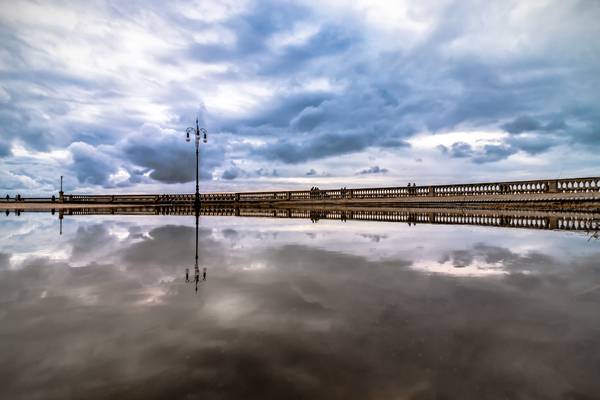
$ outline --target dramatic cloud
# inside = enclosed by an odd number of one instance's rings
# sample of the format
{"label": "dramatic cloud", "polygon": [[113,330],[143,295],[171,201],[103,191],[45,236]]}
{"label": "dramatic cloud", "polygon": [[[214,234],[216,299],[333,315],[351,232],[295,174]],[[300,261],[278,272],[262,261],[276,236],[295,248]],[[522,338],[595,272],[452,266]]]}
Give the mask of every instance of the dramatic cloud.
{"label": "dramatic cloud", "polygon": [[[184,142],[184,135],[176,132],[162,130],[155,126],[144,126],[139,133],[130,135],[125,141],[121,142],[118,146],[122,153],[122,158],[136,165],[151,170],[149,177],[162,183],[180,183],[193,181],[195,177],[195,161],[194,144]],[[200,151],[201,179],[211,179],[214,168],[222,163],[224,155],[222,150],[217,146],[202,146]]]}
{"label": "dramatic cloud", "polygon": [[286,163],[296,164],[310,160],[324,158],[330,156],[352,153],[367,149],[370,145],[384,144],[389,148],[410,146],[404,141],[394,141],[374,135],[365,135],[361,133],[335,134],[326,134],[315,137],[292,141],[286,140],[282,140],[262,146],[256,148],[253,153],[268,160],[280,161]]}
{"label": "dramatic cloud", "polygon": [[108,185],[109,181],[109,177],[112,173],[116,172],[117,168],[114,164],[112,159],[95,148],[88,144],[80,142],[76,142],[68,147],[73,157],[72,171],[76,176],[81,184],[103,185]]}
{"label": "dramatic cloud", "polygon": [[[390,179],[412,179],[414,159],[420,159],[419,181],[461,180],[473,162],[480,165],[473,173],[490,178],[548,176],[556,165],[546,154],[559,155],[563,175],[593,174],[598,169],[597,150],[600,144],[599,73],[600,8],[593,2],[548,0],[534,3],[511,0],[499,4],[478,0],[457,1],[347,2],[216,1],[132,4],[115,2],[77,3],[15,1],[0,4],[0,167],[9,179],[1,181],[6,188],[51,191],[57,175],[65,175],[70,188],[84,190],[125,187],[135,190],[188,190],[195,176],[193,146],[182,141],[183,134],[200,110],[201,122],[209,131],[209,143],[201,149],[202,178],[213,190],[303,185],[307,170],[333,171],[337,182],[359,183],[378,182],[376,174],[355,174],[367,165],[386,163]],[[327,184],[324,174],[308,175],[319,184]]]}

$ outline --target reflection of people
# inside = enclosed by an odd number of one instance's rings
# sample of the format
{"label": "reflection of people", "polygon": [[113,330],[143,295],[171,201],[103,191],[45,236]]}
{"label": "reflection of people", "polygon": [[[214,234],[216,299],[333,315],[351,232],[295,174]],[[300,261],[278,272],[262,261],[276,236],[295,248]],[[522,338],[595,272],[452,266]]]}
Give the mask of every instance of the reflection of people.
{"label": "reflection of people", "polygon": [[197,285],[199,281],[199,274],[196,274],[195,277],[195,281]]}
{"label": "reflection of people", "polygon": [[207,269],[205,266],[203,269],[203,278],[204,282],[206,279]]}
{"label": "reflection of people", "polygon": [[186,268],[185,272],[186,274],[186,279],[185,277],[186,282],[189,282],[189,268]]}

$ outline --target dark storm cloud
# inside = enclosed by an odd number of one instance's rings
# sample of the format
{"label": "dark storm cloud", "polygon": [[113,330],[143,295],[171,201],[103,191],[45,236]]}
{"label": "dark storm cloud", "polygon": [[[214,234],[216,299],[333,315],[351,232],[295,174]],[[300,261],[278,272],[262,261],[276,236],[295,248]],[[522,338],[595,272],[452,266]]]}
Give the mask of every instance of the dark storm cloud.
{"label": "dark storm cloud", "polygon": [[409,147],[409,144],[403,141],[390,141],[385,137],[379,136],[374,133],[355,132],[355,133],[340,134],[328,133],[317,135],[302,136],[302,139],[297,138],[293,141],[289,140],[281,140],[262,146],[254,148],[252,153],[265,159],[279,161],[291,164],[295,164],[311,160],[324,158],[329,156],[345,154],[356,152],[363,150],[369,147],[384,144],[389,148]]}
{"label": "dark storm cloud", "polygon": [[[162,147],[156,147],[142,143],[131,142],[124,146],[123,150],[130,161],[137,165],[147,168],[151,170],[150,177],[158,181],[166,183],[180,183],[193,181],[195,178],[195,171],[193,167],[195,164],[195,155],[187,148],[182,144],[173,141],[167,143]],[[206,179],[211,177],[205,169],[202,169],[203,173],[202,178]]]}
{"label": "dark storm cloud", "polygon": [[[113,146],[93,146],[89,144],[80,142],[74,143],[68,148],[74,158],[70,168],[81,184],[99,185],[106,187],[127,187],[144,181],[146,174],[155,181],[166,183],[181,183],[190,182],[195,179],[195,163],[194,144],[185,142],[184,135],[179,135],[163,131],[156,126],[150,125],[144,125],[126,136],[124,140],[118,142]],[[217,145],[205,146],[201,144],[200,157],[200,178],[204,180],[210,180],[215,168],[222,164],[224,157],[223,149]],[[124,170],[130,175],[126,180],[115,183],[111,181],[111,175],[116,173],[120,168]]]}
{"label": "dark storm cloud", "polygon": [[[119,145],[125,159],[138,166],[151,170],[149,176],[154,180],[165,183],[183,183],[193,181],[195,177],[195,154],[193,148],[193,142],[185,142],[184,135],[179,135],[163,132],[156,126],[147,125],[143,127],[136,133],[129,136],[124,142]],[[213,170],[222,163],[224,158],[223,149],[216,145],[204,146],[201,142],[200,157],[200,178],[207,180],[212,179]]]}
{"label": "dark storm cloud", "polygon": [[118,167],[115,163],[113,159],[103,153],[93,146],[81,142],[77,142],[70,145],[69,149],[73,157],[73,162],[70,167],[72,172],[81,184],[87,184],[104,186],[109,185],[109,176],[117,171]]}

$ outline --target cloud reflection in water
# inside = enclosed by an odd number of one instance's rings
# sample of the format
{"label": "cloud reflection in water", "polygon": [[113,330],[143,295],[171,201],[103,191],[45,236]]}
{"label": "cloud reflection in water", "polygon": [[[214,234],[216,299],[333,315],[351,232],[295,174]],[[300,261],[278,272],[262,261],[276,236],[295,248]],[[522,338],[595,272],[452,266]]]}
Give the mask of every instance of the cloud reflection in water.
{"label": "cloud reflection in water", "polygon": [[478,398],[596,398],[599,394],[600,304],[600,267],[597,263],[600,247],[581,236],[556,232],[467,227],[350,222],[229,218],[201,218],[199,264],[209,269],[209,280],[200,283],[197,294],[184,280],[184,269],[193,265],[194,235],[193,218],[111,217],[65,219],[65,235],[59,238],[51,216],[16,217],[0,227],[3,244],[0,250],[0,374],[5,377],[0,393],[2,398],[196,398]]}

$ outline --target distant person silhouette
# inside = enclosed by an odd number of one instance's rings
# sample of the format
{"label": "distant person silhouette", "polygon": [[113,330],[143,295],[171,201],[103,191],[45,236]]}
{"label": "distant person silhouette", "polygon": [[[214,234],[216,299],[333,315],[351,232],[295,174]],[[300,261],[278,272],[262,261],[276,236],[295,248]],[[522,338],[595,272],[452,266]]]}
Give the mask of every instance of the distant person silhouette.
{"label": "distant person silhouette", "polygon": [[203,269],[203,281],[207,280],[206,279],[207,272],[207,268],[205,266]]}
{"label": "distant person silhouette", "polygon": [[185,272],[186,274],[186,279],[185,277],[186,282],[189,282],[189,268],[186,268]]}

